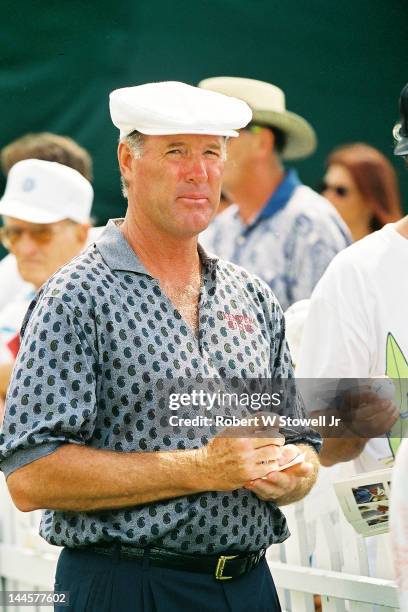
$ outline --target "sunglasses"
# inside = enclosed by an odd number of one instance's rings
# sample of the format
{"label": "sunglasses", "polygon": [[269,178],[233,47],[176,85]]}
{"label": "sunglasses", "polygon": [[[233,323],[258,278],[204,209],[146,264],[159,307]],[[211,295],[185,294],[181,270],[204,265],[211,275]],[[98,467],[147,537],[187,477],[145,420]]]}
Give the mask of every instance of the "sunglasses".
{"label": "sunglasses", "polygon": [[17,244],[17,243],[25,233],[29,234],[30,238],[38,244],[43,245],[50,243],[53,238],[66,226],[64,225],[41,224],[41,225],[28,228],[8,226],[4,226],[0,228],[0,241],[3,245],[8,250]]}
{"label": "sunglasses", "polygon": [[320,192],[322,193],[326,191],[330,191],[334,192],[337,196],[341,197],[345,197],[347,196],[349,192],[349,188],[339,185],[330,185],[326,182],[322,182],[320,188]]}

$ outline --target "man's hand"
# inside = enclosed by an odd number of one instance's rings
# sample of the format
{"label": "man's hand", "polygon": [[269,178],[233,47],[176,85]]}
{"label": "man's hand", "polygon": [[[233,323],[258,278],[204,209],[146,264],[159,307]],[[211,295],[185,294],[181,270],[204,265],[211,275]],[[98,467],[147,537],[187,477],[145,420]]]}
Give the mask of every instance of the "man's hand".
{"label": "man's hand", "polygon": [[280,472],[272,471],[263,479],[257,479],[246,483],[245,488],[254,492],[262,501],[273,501],[278,505],[284,505],[302,499],[309,491],[313,485],[317,477],[319,461],[316,452],[309,446],[286,445],[282,450],[280,463],[282,464],[293,459],[297,455],[302,452],[306,452],[306,460],[301,463]]}
{"label": "man's hand", "polygon": [[[333,413],[329,411],[326,414],[329,420],[331,416],[340,418],[340,425],[335,428],[325,427],[320,432],[324,440],[320,456],[321,465],[330,466],[355,459],[362,453],[369,439],[379,437],[390,431],[399,417],[399,409],[391,399],[385,399],[370,389],[368,385],[364,385],[359,391],[352,390],[344,394],[340,408]],[[317,417],[324,412],[311,414]]]}
{"label": "man's hand", "polygon": [[340,410],[340,415],[346,427],[354,434],[366,438],[373,438],[381,436],[392,429],[394,424],[399,417],[399,410],[392,400],[387,399],[383,399],[373,392],[367,392],[363,391],[362,393],[351,393],[346,395],[344,402],[344,408]]}
{"label": "man's hand", "polygon": [[339,379],[335,397],[331,399],[326,409],[320,414],[326,414],[329,423],[335,418],[339,418],[339,423],[335,428],[327,426],[326,430],[320,432],[324,438],[356,436],[367,439],[381,436],[390,431],[395,423],[399,416],[399,410],[395,403],[395,388],[392,380],[383,376],[369,379]]}
{"label": "man's hand", "polygon": [[[213,438],[208,444],[197,451],[197,457],[199,468],[209,490],[233,490],[243,487],[248,481],[262,478],[279,465],[287,461],[282,459],[282,450],[285,439],[277,430],[271,430],[270,437],[256,437],[255,429],[242,430],[238,435],[236,429],[230,428]],[[247,433],[248,437],[236,437]],[[230,430],[231,437],[227,437]]]}
{"label": "man's hand", "polygon": [[206,446],[197,449],[151,452],[120,452],[70,444],[64,444],[53,452],[17,469],[8,476],[7,483],[14,502],[20,510],[25,511],[47,508],[77,512],[87,512],[127,507],[208,491],[230,491],[243,487],[246,482],[253,480],[257,482],[281,462],[287,462],[286,453],[282,455],[284,437],[275,431],[261,433],[270,437],[257,437],[237,438],[237,431],[230,433],[236,437],[226,437],[226,431],[212,439]]}

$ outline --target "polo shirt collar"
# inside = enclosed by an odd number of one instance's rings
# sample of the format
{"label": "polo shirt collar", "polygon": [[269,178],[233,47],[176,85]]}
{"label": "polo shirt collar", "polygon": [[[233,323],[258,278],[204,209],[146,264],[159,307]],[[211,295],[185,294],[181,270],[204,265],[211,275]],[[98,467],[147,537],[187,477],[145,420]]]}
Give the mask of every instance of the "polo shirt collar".
{"label": "polo shirt collar", "polygon": [[292,196],[296,188],[302,184],[295,169],[289,169],[286,173],[283,179],[274,192],[261,211],[256,220],[256,222],[272,216],[285,206]]}
{"label": "polo shirt collar", "polygon": [[[120,229],[120,225],[123,223],[124,219],[110,219],[102,233],[95,241],[94,245],[99,251],[102,257],[111,270],[133,272],[151,277],[133,249],[131,247]],[[198,251],[202,264],[211,268],[215,265],[218,259],[215,255],[209,253],[200,245],[198,245]]]}

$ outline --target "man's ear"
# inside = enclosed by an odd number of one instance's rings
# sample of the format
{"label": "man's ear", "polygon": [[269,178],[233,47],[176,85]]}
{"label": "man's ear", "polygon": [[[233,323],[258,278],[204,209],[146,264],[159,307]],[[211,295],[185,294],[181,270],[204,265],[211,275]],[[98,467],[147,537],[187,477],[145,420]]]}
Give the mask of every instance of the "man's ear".
{"label": "man's ear", "polygon": [[267,158],[271,153],[274,149],[275,142],[275,138],[273,133],[271,129],[266,128],[262,128],[257,134],[258,145],[257,150],[258,157],[262,159]]}
{"label": "man's ear", "polygon": [[88,237],[90,226],[89,224],[77,224],[76,229],[77,237],[78,241],[82,244],[85,244]]}
{"label": "man's ear", "polygon": [[134,159],[134,156],[129,146],[126,142],[120,142],[118,146],[118,159],[120,171],[126,182],[131,177],[132,171],[132,163]]}

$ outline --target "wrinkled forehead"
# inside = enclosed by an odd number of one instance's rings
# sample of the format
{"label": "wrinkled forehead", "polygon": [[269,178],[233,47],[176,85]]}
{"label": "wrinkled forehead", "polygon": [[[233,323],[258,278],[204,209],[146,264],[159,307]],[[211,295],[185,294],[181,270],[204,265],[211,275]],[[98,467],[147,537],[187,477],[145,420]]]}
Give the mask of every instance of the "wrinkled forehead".
{"label": "wrinkled forehead", "polygon": [[227,139],[225,136],[210,135],[202,134],[173,134],[169,135],[143,135],[143,140],[145,144],[161,147],[172,146],[175,144],[180,145],[182,144],[193,147],[208,146],[210,145],[216,147],[221,148]]}

